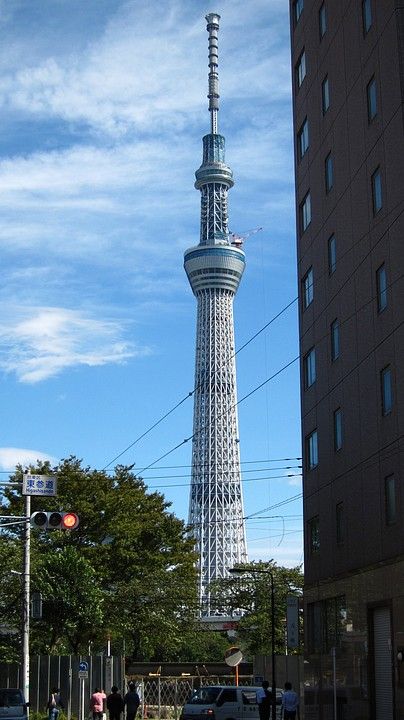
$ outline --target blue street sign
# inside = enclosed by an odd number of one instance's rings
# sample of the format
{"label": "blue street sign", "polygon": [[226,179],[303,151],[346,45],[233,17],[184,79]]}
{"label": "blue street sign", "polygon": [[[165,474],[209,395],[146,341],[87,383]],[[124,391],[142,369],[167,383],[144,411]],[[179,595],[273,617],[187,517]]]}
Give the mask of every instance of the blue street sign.
{"label": "blue street sign", "polygon": [[81,661],[79,664],[79,671],[88,671],[88,662],[84,661]]}

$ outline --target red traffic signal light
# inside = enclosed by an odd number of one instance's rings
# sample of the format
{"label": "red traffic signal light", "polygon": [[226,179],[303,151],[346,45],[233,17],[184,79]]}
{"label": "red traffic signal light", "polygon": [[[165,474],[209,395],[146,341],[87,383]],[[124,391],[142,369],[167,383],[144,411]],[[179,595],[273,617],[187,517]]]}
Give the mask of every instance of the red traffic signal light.
{"label": "red traffic signal light", "polygon": [[32,514],[30,519],[30,523],[33,528],[46,530],[51,529],[72,530],[78,527],[79,523],[79,518],[77,514],[72,512],[55,511],[49,512],[39,511]]}
{"label": "red traffic signal light", "polygon": [[77,514],[72,512],[65,512],[62,517],[61,528],[67,530],[72,530],[77,528],[79,524],[79,518]]}

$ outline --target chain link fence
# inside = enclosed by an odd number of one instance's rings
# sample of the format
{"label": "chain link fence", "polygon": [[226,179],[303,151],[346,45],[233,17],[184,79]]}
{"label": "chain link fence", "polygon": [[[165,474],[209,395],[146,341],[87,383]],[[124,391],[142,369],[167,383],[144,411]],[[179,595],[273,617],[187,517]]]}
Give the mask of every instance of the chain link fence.
{"label": "chain link fence", "polygon": [[[228,675],[224,676],[215,675],[210,676],[168,677],[152,677],[130,676],[129,680],[136,683],[141,700],[142,717],[160,720],[179,720],[182,707],[195,690],[203,685],[234,685],[234,678]],[[239,685],[253,685],[253,676],[239,676]]]}

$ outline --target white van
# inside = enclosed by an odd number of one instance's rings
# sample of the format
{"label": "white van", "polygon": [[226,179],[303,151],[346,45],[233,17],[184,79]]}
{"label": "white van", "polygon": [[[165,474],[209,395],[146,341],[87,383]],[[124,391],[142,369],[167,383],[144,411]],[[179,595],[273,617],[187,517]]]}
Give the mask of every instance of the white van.
{"label": "white van", "polygon": [[[256,694],[260,687],[244,686],[202,686],[193,693],[183,708],[180,720],[259,720],[258,706],[256,700]],[[281,714],[282,690],[277,688],[276,695],[277,712],[275,717],[280,718]]]}

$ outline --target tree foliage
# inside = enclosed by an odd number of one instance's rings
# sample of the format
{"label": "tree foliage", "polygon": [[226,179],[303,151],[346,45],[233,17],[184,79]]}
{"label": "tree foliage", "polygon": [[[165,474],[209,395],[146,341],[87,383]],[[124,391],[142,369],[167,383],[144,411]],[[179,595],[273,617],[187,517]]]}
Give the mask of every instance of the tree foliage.
{"label": "tree foliage", "polygon": [[[184,634],[196,631],[196,577],[194,545],[184,524],[169,511],[169,504],[159,492],[148,492],[144,482],[124,466],[118,466],[113,474],[82,467],[81,460],[71,456],[52,469],[48,463],[39,463],[31,472],[56,475],[58,492],[56,498],[32,497],[32,511],[70,510],[79,513],[80,523],[75,531],[33,531],[31,546],[31,583],[33,591],[41,591],[43,598],[43,620],[31,622],[31,652],[87,652],[90,643],[94,652],[103,650],[108,634],[111,638],[113,651],[129,654],[138,659],[168,660],[179,652]],[[5,583],[0,604],[0,624],[19,627],[21,579],[8,573],[11,565],[17,571],[21,566],[22,524],[5,528],[0,535],[0,580]],[[0,514],[24,515],[24,502],[19,489],[13,487],[5,490]],[[12,481],[22,481],[23,468],[18,467]],[[11,647],[8,656],[12,655],[12,635],[4,641]],[[13,598],[15,602],[7,604],[7,597]]]}
{"label": "tree foliage", "polygon": [[275,652],[281,654],[285,653],[286,611],[286,598],[288,594],[301,595],[303,586],[303,575],[300,566],[289,568],[279,566],[272,560],[268,563],[261,562],[237,565],[240,573],[214,583],[213,590],[217,605],[224,608],[229,615],[240,616],[238,627],[238,639],[247,657],[251,657],[257,654],[266,655],[271,653],[272,625],[271,620],[271,573],[273,578],[274,590],[275,638]]}

